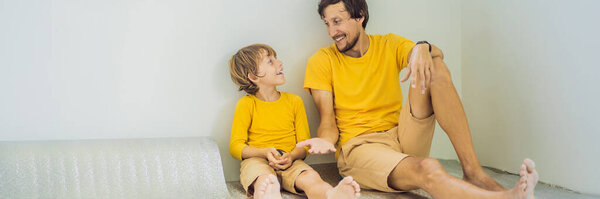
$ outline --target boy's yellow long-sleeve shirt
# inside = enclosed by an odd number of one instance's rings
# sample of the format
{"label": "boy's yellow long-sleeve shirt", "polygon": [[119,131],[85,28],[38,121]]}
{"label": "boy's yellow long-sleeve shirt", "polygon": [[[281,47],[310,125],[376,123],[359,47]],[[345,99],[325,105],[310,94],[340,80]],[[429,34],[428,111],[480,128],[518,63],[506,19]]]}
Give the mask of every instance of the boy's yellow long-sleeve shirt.
{"label": "boy's yellow long-sleeve shirt", "polygon": [[310,138],[310,136],[305,109],[302,99],[298,96],[294,94],[284,92],[280,92],[281,96],[278,100],[271,102],[266,102],[259,99],[252,95],[247,95],[241,98],[237,103],[234,115],[230,140],[230,152],[233,157],[241,160],[242,149],[246,146],[250,146],[258,148],[265,148],[272,147],[283,150],[289,153],[296,147],[296,143]]}

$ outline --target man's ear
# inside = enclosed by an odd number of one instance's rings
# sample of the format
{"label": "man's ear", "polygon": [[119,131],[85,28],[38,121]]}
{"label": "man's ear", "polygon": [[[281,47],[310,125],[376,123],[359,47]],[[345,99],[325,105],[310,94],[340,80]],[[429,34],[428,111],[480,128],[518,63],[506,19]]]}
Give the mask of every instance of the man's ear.
{"label": "man's ear", "polygon": [[362,26],[362,24],[365,19],[364,13],[361,12],[360,15],[361,13],[361,17],[359,18],[357,18],[357,20]]}
{"label": "man's ear", "polygon": [[248,73],[248,77],[253,83],[257,83],[259,80],[260,79],[256,76],[250,73]]}

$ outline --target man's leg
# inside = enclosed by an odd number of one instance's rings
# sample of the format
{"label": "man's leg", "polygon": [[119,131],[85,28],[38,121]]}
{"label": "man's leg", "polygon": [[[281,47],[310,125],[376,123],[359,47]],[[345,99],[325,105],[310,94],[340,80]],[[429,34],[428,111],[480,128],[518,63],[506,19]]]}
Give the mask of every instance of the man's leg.
{"label": "man's leg", "polygon": [[388,183],[392,188],[400,190],[410,190],[418,188],[424,189],[427,192],[434,198],[531,198],[534,189],[537,182],[538,177],[532,162],[528,164],[527,160],[521,168],[521,178],[512,189],[501,191],[491,191],[480,188],[465,181],[454,177],[445,172],[443,168],[436,159],[431,158],[411,157],[407,157],[402,160],[392,172],[388,179]]}
{"label": "man's leg", "polygon": [[444,62],[439,58],[433,58],[434,65],[431,72],[432,82],[424,94],[419,93],[421,86],[418,80],[416,88],[410,88],[409,93],[411,113],[417,118],[425,118],[434,113],[439,124],[446,133],[451,141],[457,154],[463,170],[465,180],[479,187],[490,190],[506,190],[484,172],[475,154],[471,136],[466,117],[461,101],[452,82],[450,73]]}

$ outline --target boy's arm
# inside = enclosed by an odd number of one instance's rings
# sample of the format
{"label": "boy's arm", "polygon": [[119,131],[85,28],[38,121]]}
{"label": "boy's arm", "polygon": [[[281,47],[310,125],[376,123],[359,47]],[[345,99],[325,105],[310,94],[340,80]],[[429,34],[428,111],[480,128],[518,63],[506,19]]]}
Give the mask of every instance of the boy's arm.
{"label": "boy's arm", "polygon": [[248,134],[248,130],[250,126],[251,122],[251,114],[250,107],[245,103],[243,99],[238,101],[234,114],[230,138],[230,142],[229,146],[231,155],[237,159],[242,160],[242,155],[243,149],[247,146]]}
{"label": "boy's arm", "polygon": [[295,160],[302,159],[306,158],[307,153],[305,148],[303,147],[296,147],[289,153],[284,153],[281,157],[279,162],[278,163],[274,163],[270,162],[269,165],[274,168],[280,170],[285,170],[291,166]]}
{"label": "boy's arm", "polygon": [[242,154],[242,159],[245,159],[253,157],[263,158],[267,159],[271,162],[278,162],[279,160],[280,155],[278,151],[273,147],[265,148],[258,148],[250,146],[245,146],[242,151],[241,156]]}
{"label": "boy's arm", "polygon": [[303,147],[295,147],[290,153],[290,157],[292,162],[299,159],[304,159],[307,155],[307,150]]}
{"label": "boy's arm", "polygon": [[321,121],[317,131],[318,137],[316,138],[312,138],[298,143],[296,147],[310,147],[309,152],[315,154],[325,154],[337,151],[333,145],[338,141],[339,133],[336,122],[333,107],[333,95],[331,91],[322,90],[316,89],[311,89],[311,93],[321,117]]}

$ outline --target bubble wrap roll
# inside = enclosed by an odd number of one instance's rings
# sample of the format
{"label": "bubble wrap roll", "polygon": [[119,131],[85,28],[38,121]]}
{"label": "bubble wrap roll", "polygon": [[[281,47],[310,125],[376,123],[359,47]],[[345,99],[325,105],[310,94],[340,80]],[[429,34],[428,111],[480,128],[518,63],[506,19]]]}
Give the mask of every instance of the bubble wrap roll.
{"label": "bubble wrap roll", "polygon": [[189,138],[122,139],[110,140],[48,141],[30,141],[0,142],[0,198],[225,198],[229,196],[225,182],[218,147],[213,139],[206,137]]}

